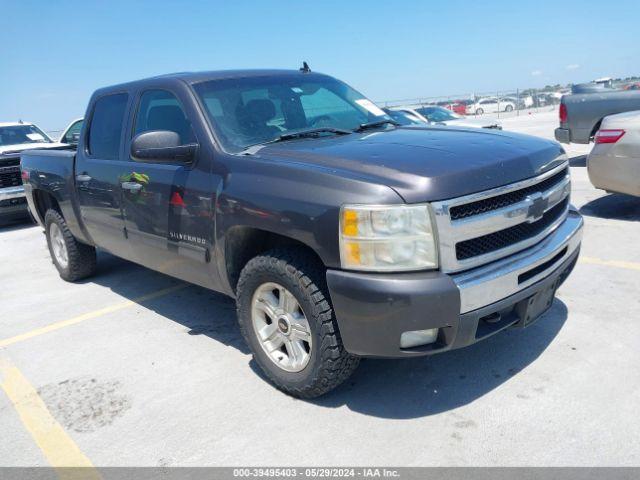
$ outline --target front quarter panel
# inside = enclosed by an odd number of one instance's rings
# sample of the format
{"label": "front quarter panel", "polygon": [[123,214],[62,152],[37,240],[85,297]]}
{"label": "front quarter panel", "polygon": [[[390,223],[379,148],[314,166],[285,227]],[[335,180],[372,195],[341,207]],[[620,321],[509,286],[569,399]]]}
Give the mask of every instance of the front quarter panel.
{"label": "front quarter panel", "polygon": [[340,268],[338,231],[339,227],[339,211],[342,204],[361,203],[394,204],[403,203],[399,195],[389,187],[351,178],[344,178],[326,169],[316,168],[301,163],[281,162],[246,156],[228,156],[228,169],[216,202],[216,234],[217,258],[223,262],[225,233],[235,226],[250,227],[274,233],[300,241],[315,251],[327,267]]}

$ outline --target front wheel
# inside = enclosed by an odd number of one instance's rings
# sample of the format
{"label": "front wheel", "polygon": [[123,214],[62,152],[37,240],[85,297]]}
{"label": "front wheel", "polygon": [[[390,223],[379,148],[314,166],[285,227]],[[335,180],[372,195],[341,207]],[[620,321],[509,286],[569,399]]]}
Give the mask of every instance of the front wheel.
{"label": "front wheel", "polygon": [[505,112],[512,112],[513,110],[513,106],[511,105],[507,105],[505,108]]}
{"label": "front wheel", "polygon": [[253,353],[253,357],[269,379],[276,387],[291,395],[302,398],[313,398],[328,392],[344,382],[358,366],[359,358],[350,354],[344,349],[326,287],[324,268],[303,250],[273,250],[251,260],[242,270],[237,289],[238,318],[242,334]]}
{"label": "front wheel", "polygon": [[475,113],[477,114],[475,115],[480,115],[484,114],[484,110],[482,108],[478,108]]}
{"label": "front wheel", "polygon": [[96,252],[95,248],[77,241],[69,229],[64,219],[60,213],[54,210],[48,210],[45,215],[45,230],[48,246],[52,260],[59,273],[60,277],[67,281],[74,282],[89,276],[96,272]]}

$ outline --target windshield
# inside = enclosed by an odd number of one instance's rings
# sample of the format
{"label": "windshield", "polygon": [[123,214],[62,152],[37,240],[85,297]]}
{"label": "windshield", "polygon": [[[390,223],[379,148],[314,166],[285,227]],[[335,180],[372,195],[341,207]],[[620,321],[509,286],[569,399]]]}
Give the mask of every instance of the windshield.
{"label": "windshield", "polygon": [[[344,83],[327,76],[316,74],[292,74],[286,75],[234,78],[208,81],[193,86],[205,109],[218,138],[228,152],[239,152],[251,146],[275,140],[282,136],[312,129],[326,129],[325,135],[332,135],[331,129],[351,131],[367,123],[391,119],[381,109]],[[387,124],[379,128],[390,128]]]}
{"label": "windshield", "polygon": [[0,146],[39,143],[51,143],[52,141],[47,135],[34,125],[23,125],[0,126]]}
{"label": "windshield", "polygon": [[431,122],[437,123],[438,122],[443,122],[452,120],[456,120],[462,118],[461,116],[445,108],[439,107],[423,107],[415,110],[425,117]]}

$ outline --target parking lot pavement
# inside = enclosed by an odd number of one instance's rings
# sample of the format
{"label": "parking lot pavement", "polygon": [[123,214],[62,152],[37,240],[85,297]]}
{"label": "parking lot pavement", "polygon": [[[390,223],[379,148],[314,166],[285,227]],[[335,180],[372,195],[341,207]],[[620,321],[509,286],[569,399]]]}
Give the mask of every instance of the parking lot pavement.
{"label": "parking lot pavement", "polygon": [[[640,248],[640,199],[604,194],[589,185],[583,156],[587,146],[572,146],[573,200],[585,216],[586,227],[582,258],[550,311],[530,328],[505,332],[469,348],[427,358],[396,361],[364,360],[353,378],[339,390],[314,401],[295,400],[275,390],[261,376],[240,338],[232,300],[102,253],[97,276],[79,284],[63,283],[51,265],[44,237],[37,226],[21,225],[0,228],[0,269],[2,276],[0,330],[0,464],[6,466],[60,464],[87,461],[96,466],[186,465],[639,465],[640,418],[636,412],[640,391]],[[557,119],[551,113],[503,120],[504,128],[552,137]],[[53,428],[60,442],[50,441]]]}

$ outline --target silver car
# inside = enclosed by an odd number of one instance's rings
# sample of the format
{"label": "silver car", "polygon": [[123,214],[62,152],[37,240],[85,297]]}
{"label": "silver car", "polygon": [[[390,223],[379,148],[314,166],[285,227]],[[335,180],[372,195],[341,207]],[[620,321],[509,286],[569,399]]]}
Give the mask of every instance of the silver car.
{"label": "silver car", "polygon": [[501,124],[494,119],[490,118],[470,118],[459,115],[452,111],[439,106],[422,106],[418,107],[392,107],[392,110],[397,110],[405,112],[421,119],[430,124],[454,126],[460,127],[483,128],[502,129]]}
{"label": "silver car", "polygon": [[591,182],[595,187],[611,192],[640,196],[640,111],[632,111],[608,116],[604,118],[599,130],[595,134],[595,145],[588,157],[587,162],[588,173]]}

